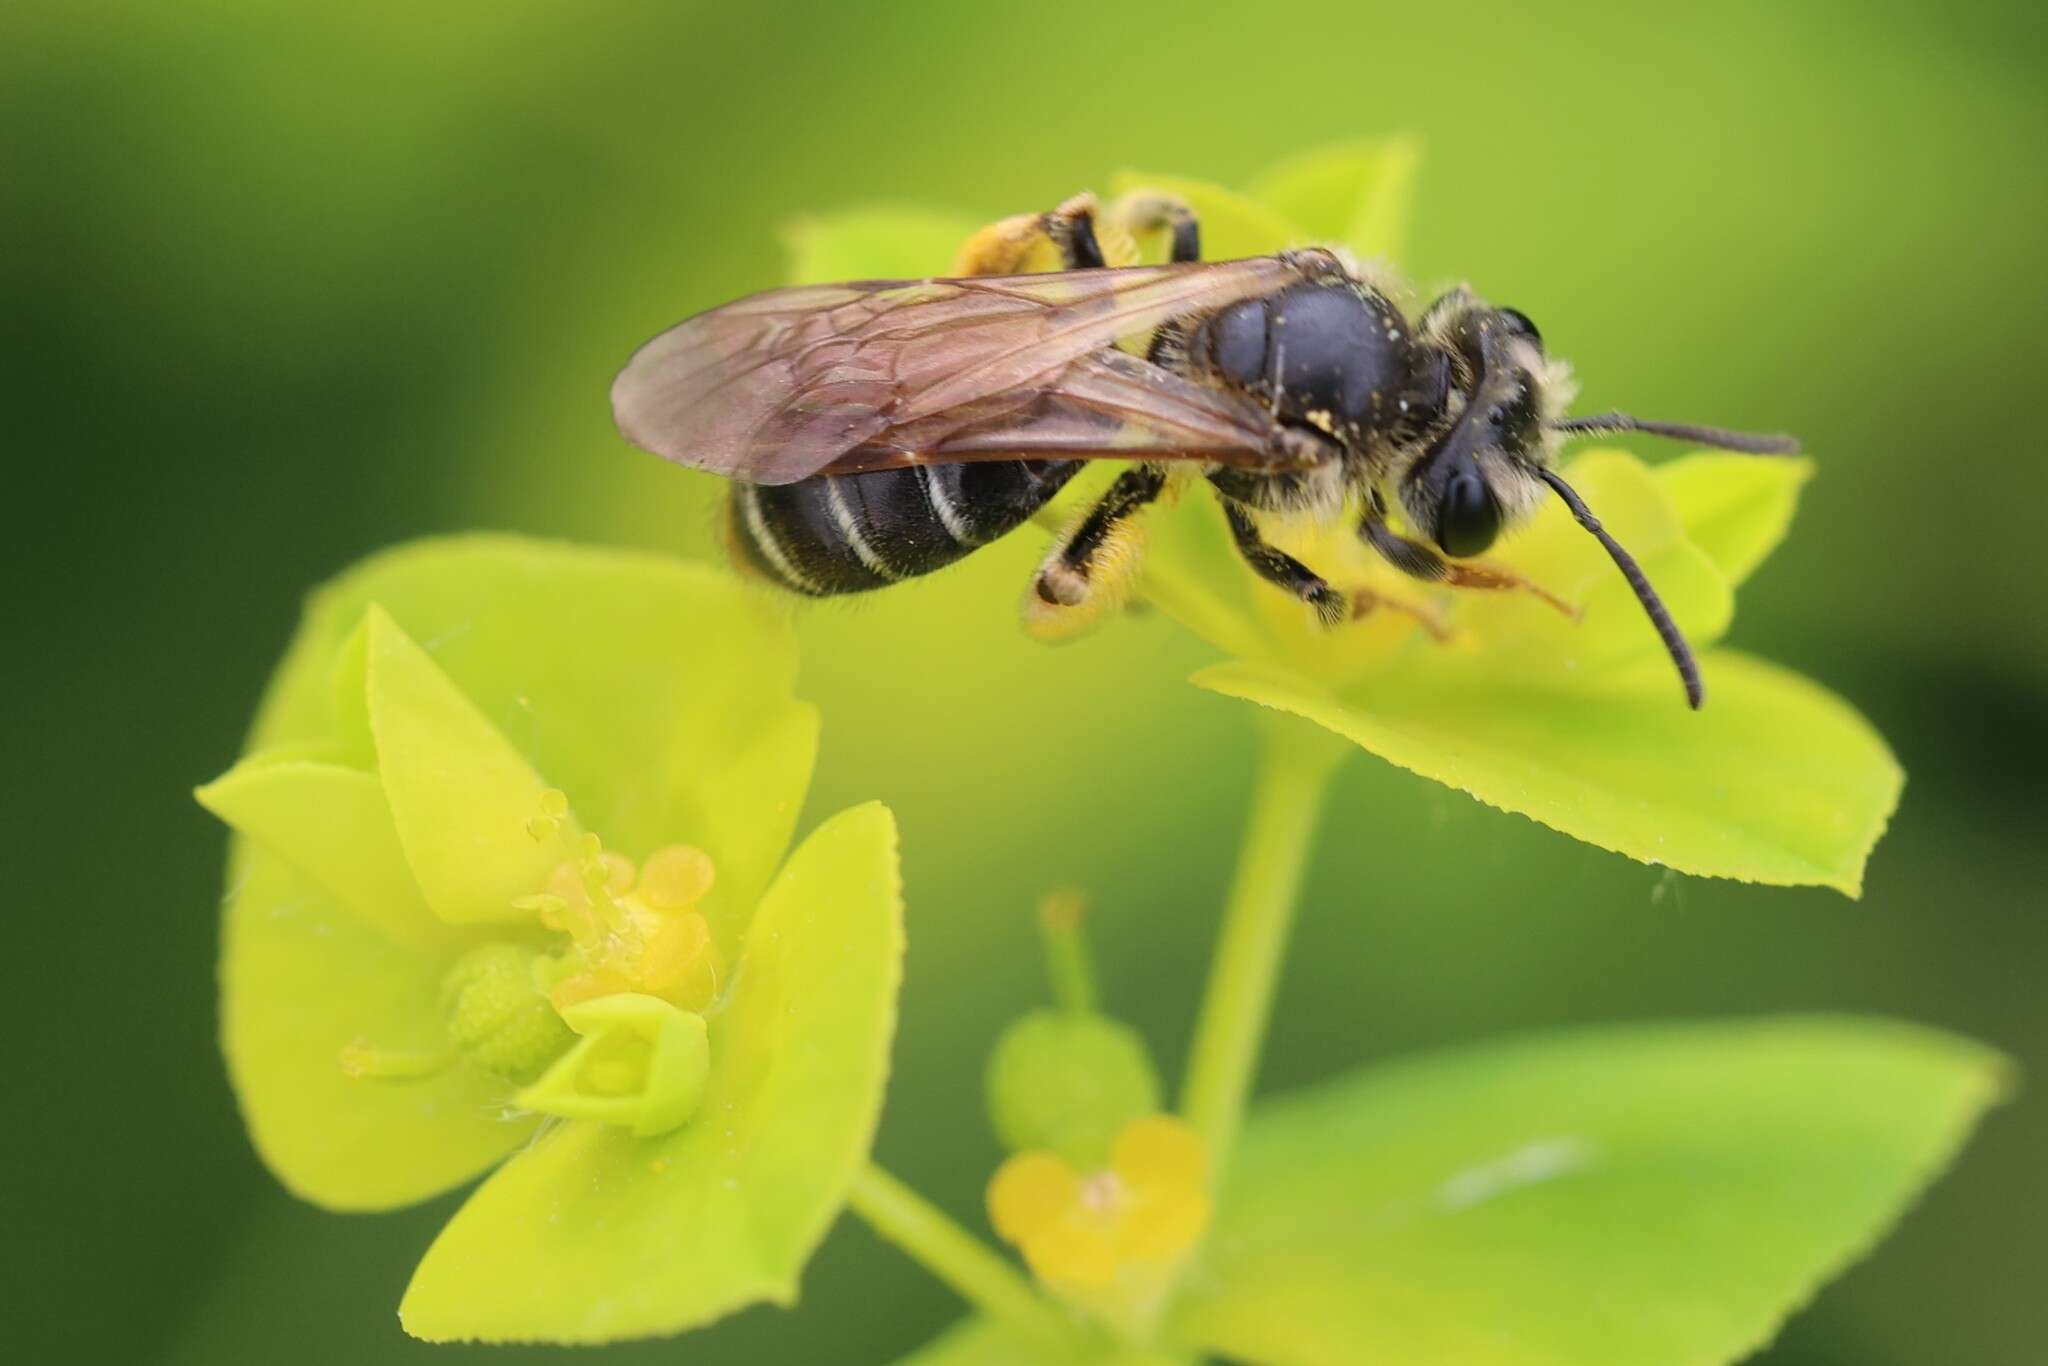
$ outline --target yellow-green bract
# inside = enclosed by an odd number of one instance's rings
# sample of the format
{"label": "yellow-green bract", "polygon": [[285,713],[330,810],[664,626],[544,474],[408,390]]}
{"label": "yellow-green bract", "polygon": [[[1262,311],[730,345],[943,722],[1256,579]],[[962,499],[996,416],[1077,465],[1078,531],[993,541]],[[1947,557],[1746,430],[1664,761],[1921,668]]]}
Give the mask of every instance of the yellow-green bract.
{"label": "yellow-green bract", "polygon": [[[419,543],[377,556],[318,592],[272,684],[241,762],[199,795],[238,831],[231,850],[222,971],[224,1049],[247,1122],[266,1163],[299,1195],[334,1209],[375,1210],[422,1200],[495,1168],[429,1249],[403,1301],[405,1327],[424,1338],[594,1342],[680,1330],[758,1300],[793,1301],[799,1271],[837,1213],[871,1142],[883,1095],[903,944],[893,821],[879,805],[857,806],[822,823],[785,859],[812,770],[818,718],[793,696],[795,640],[778,607],[720,572],[655,557],[485,537]],[[479,945],[548,946],[559,939],[525,906],[566,848],[595,833],[634,858],[679,842],[707,854],[717,880],[700,905],[729,970],[712,1005],[676,1026],[708,1037],[709,1075],[693,1064],[637,1109],[628,1095],[615,1124],[579,1118],[538,1129],[496,1064],[522,1047],[567,1048],[566,1031],[492,1039],[489,1054],[452,1045],[444,990]]]}

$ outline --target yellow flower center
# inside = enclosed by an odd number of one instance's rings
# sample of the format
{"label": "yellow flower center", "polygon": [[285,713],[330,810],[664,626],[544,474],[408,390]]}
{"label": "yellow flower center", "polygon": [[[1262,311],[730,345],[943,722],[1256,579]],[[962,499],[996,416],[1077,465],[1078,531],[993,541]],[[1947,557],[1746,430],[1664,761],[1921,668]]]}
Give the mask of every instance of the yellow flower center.
{"label": "yellow flower center", "polygon": [[[343,1048],[339,1063],[349,1076],[399,1081],[429,1077],[463,1059],[520,1086],[515,1103],[547,1114],[612,1123],[644,1136],[665,1132],[689,1120],[703,1092],[710,1068],[705,1012],[717,995],[725,968],[699,904],[714,885],[715,869],[705,852],[682,843],[658,849],[639,866],[585,833],[538,893],[514,903],[567,940],[555,954],[524,943],[486,943],[459,958],[443,982],[446,1047],[416,1051],[377,1048],[359,1040]],[[551,788],[525,828],[537,842],[558,838],[569,816],[566,797]]]}
{"label": "yellow flower center", "polygon": [[[657,997],[693,1013],[705,1010],[717,994],[725,968],[705,918],[696,908],[714,884],[715,870],[708,856],[692,846],[677,844],[658,849],[637,868],[629,858],[605,849],[596,835],[585,834],[576,857],[557,866],[540,894],[521,903],[537,911],[542,924],[569,936],[569,945],[557,962],[556,978],[548,994],[558,1011],[607,995],[628,992]],[[540,836],[552,834],[556,813],[544,808]]]}

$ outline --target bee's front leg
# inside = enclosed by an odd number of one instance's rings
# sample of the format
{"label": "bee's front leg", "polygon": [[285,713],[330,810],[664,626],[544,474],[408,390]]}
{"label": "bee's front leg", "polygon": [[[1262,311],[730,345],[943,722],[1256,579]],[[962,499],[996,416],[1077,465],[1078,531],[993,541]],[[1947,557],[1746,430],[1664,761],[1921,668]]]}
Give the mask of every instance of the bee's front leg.
{"label": "bee's front leg", "polygon": [[1400,536],[1385,523],[1383,508],[1374,497],[1358,527],[1359,536],[1396,569],[1417,579],[1457,588],[1527,591],[1574,620],[1582,615],[1579,608],[1513,571],[1493,566],[1447,560],[1432,547]]}

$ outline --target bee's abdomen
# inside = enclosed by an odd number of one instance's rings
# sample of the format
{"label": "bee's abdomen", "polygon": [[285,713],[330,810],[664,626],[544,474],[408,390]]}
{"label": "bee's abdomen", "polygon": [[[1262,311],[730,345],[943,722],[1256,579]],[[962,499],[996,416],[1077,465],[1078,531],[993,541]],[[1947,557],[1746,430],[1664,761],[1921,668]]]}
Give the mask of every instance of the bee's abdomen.
{"label": "bee's abdomen", "polygon": [[851,475],[822,476],[778,486],[735,484],[728,519],[734,550],[743,565],[786,589],[815,597],[867,591],[939,569],[1016,528],[1047,503],[1081,466],[1077,461],[996,461],[923,465]]}

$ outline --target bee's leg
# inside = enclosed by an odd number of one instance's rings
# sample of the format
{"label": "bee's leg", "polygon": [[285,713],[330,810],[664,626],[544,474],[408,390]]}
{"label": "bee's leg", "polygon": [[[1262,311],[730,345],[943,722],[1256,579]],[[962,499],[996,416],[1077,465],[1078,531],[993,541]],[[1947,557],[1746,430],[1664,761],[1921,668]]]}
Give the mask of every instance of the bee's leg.
{"label": "bee's leg", "polygon": [[1398,613],[1411,619],[1437,643],[1447,642],[1452,634],[1438,614],[1425,606],[1390,596],[1375,589],[1361,587],[1351,590],[1351,606],[1353,620],[1363,618],[1375,611],[1383,609]]}
{"label": "bee's leg", "polygon": [[1221,501],[1240,555],[1259,576],[1311,606],[1324,626],[1336,626],[1352,616],[1352,600],[1298,560],[1264,540],[1251,514],[1227,496]]}
{"label": "bee's leg", "polygon": [[950,273],[957,277],[1015,274],[1098,268],[1108,265],[1095,230],[1096,199],[1092,194],[1083,192],[1048,213],[1014,215],[981,229],[961,247]]}
{"label": "bee's leg", "polygon": [[1199,220],[1190,206],[1177,196],[1151,190],[1138,190],[1119,199],[1105,212],[1104,217],[1112,228],[1132,237],[1170,231],[1168,260],[1177,264],[1201,260]]}
{"label": "bee's leg", "polygon": [[1076,607],[1089,599],[1103,568],[1126,569],[1135,552],[1134,536],[1128,521],[1131,515],[1156,499],[1164,487],[1167,473],[1158,465],[1140,464],[1123,471],[1098,502],[1055,543],[1034,580],[1034,592],[1043,603],[1057,607]]}
{"label": "bee's leg", "polygon": [[1360,537],[1395,568],[1415,578],[1452,587],[1492,590],[1524,589],[1575,620],[1581,615],[1579,609],[1520,575],[1498,567],[1445,560],[1434,548],[1398,535],[1385,522],[1382,510],[1375,499],[1357,527]]}

